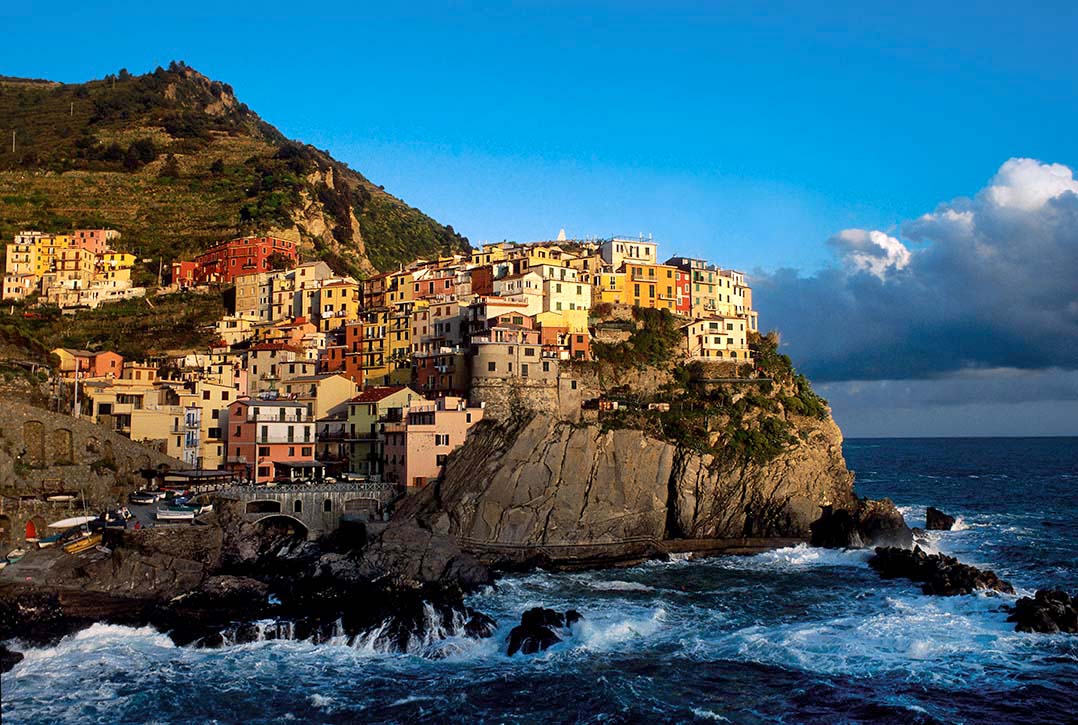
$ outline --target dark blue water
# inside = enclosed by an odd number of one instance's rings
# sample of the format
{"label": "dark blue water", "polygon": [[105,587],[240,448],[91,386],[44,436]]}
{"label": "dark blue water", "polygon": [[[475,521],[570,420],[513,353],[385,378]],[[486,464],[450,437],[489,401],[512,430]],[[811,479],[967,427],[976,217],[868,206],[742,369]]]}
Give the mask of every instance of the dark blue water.
{"label": "dark blue water", "polygon": [[[3,722],[99,721],[218,722],[480,720],[503,722],[569,721],[898,722],[1071,721],[1078,699],[1078,636],[1016,634],[998,608],[1014,598],[983,595],[942,599],[923,596],[910,583],[881,581],[866,567],[867,553],[822,551],[799,547],[751,557],[672,562],[601,572],[508,577],[470,603],[498,618],[500,630],[492,640],[450,639],[409,655],[382,653],[368,642],[360,645],[263,642],[211,651],[182,650],[152,631],[98,625],[51,648],[36,650],[3,679]],[[893,498],[913,525],[921,526],[927,504],[961,517],[959,530],[934,535],[933,546],[1008,577],[1023,594],[1045,585],[1078,589],[1078,439],[948,440],[848,440],[846,455],[863,495]],[[538,605],[579,609],[587,617],[572,638],[538,657],[507,658],[503,639],[526,607]]]}

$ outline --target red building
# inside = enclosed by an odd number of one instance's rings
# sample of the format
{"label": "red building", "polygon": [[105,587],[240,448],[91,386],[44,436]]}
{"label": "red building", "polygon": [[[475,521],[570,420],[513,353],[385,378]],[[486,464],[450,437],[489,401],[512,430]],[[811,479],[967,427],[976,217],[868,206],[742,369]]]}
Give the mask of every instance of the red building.
{"label": "red building", "polygon": [[271,271],[271,257],[280,256],[289,261],[291,266],[298,264],[299,258],[296,243],[273,237],[250,237],[236,239],[214,246],[199,256],[192,262],[174,262],[172,266],[174,284],[186,285],[212,283],[231,283],[236,276]]}
{"label": "red building", "polygon": [[678,270],[676,273],[676,301],[675,312],[686,317],[692,317],[691,285],[690,283],[691,277],[690,272],[685,270]]}

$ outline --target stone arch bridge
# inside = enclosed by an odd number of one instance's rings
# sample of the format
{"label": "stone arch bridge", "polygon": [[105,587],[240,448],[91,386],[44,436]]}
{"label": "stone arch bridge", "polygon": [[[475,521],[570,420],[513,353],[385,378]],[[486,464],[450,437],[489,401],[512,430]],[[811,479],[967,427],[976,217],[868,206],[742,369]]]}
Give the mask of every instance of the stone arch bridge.
{"label": "stone arch bridge", "polygon": [[387,505],[396,497],[395,484],[376,482],[358,483],[314,484],[293,484],[273,486],[239,486],[219,491],[214,496],[235,502],[235,508],[248,523],[257,523],[272,520],[289,520],[302,526],[309,541],[336,530],[340,524],[341,517],[347,515],[364,517],[369,520],[380,518]]}

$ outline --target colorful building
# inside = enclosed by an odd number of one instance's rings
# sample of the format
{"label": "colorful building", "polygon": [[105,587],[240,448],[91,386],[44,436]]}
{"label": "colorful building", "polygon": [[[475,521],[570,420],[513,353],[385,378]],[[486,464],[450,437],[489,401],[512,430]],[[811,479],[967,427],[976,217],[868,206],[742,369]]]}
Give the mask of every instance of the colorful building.
{"label": "colorful building", "polygon": [[385,479],[412,488],[421,488],[439,477],[450,453],[464,442],[469,429],[483,418],[483,407],[468,407],[464,399],[446,396],[435,401],[412,400],[403,412],[403,419],[396,423],[385,423],[384,430]]}
{"label": "colorful building", "polygon": [[279,478],[295,478],[296,471],[317,470],[317,463],[314,454],[316,436],[314,421],[303,404],[284,400],[245,399],[231,403],[225,423],[227,466],[260,484]]}

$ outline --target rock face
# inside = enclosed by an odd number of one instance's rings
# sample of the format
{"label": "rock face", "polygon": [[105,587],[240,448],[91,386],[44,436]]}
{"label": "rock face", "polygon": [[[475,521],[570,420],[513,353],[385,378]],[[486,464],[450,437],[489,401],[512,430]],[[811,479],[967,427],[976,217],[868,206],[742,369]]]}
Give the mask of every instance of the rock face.
{"label": "rock face", "polygon": [[556,630],[565,636],[571,636],[571,626],[583,617],[574,610],[569,610],[563,614],[553,610],[540,607],[535,607],[523,613],[520,624],[512,629],[507,640],[507,655],[511,656],[519,652],[523,654],[534,654],[562,641]]}
{"label": "rock face", "polygon": [[956,519],[937,509],[931,506],[926,509],[926,530],[936,530],[947,531],[951,530],[955,523]]}
{"label": "rock face", "polygon": [[1078,594],[1071,596],[1064,591],[1054,590],[1038,590],[1033,598],[1025,597],[1018,600],[1012,609],[1007,621],[1016,622],[1016,631],[1025,632],[1054,633],[1078,633]]}
{"label": "rock face", "polygon": [[[604,432],[596,425],[572,424],[547,417],[534,417],[515,426],[483,421],[473,431],[466,445],[449,458],[443,478],[404,502],[393,520],[409,520],[462,541],[463,548],[483,554],[484,562],[515,549],[540,553],[551,561],[579,546],[607,547],[594,558],[615,560],[630,550],[639,552],[643,543],[674,539],[726,539],[742,537],[810,537],[812,525],[827,507],[862,511],[865,523],[874,520],[869,511],[853,494],[853,475],[844,467],[839,430],[831,420],[803,419],[798,443],[767,463],[716,460],[628,428]],[[870,531],[864,542],[874,542]]]}
{"label": "rock face", "polygon": [[940,554],[927,554],[919,546],[911,550],[893,547],[878,547],[869,562],[870,566],[886,579],[903,577],[922,584],[922,592],[929,595],[951,596],[971,593],[976,590],[995,591],[1012,594],[1014,590],[1011,584],[1001,579],[991,570],[981,570],[969,565],[960,563],[957,559]]}

